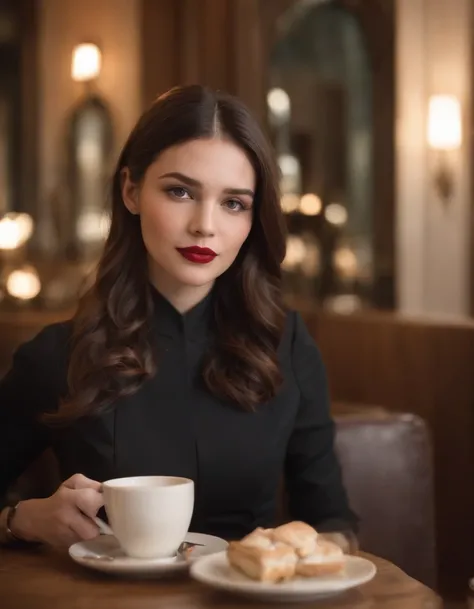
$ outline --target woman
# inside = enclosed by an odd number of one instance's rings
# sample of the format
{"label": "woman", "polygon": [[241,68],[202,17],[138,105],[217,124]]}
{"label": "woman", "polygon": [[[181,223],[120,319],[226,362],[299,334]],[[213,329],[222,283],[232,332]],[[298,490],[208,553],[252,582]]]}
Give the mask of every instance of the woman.
{"label": "woman", "polygon": [[163,96],[141,117],[120,155],[112,186],[112,223],[94,285],[82,300],[73,321],[50,326],[16,352],[12,367],[0,386],[0,463],[0,495],[46,447],[54,448],[64,482],[51,498],[26,500],[2,513],[4,539],[44,542],[61,546],[99,534],[93,518],[102,505],[100,482],[111,477],[160,474],[191,477],[197,485],[192,530],[237,539],[258,526],[272,526],[276,515],[280,477],[285,473],[290,515],[327,531],[348,530],[354,526],[333,447],[334,431],[330,415],[325,375],[319,353],[298,314],[284,311],[279,271],[285,248],[284,223],[280,209],[277,174],[270,148],[255,121],[237,99],[199,86],[176,88]]}

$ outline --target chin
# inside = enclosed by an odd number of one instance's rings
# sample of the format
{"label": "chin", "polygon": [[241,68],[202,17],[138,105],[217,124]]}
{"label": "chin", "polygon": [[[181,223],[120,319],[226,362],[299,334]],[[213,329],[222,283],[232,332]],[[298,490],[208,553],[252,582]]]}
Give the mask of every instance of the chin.
{"label": "chin", "polygon": [[195,268],[184,271],[182,269],[174,274],[176,280],[183,284],[190,286],[200,287],[207,284],[212,283],[215,281],[218,275],[214,272],[210,272],[210,269],[200,268]]}

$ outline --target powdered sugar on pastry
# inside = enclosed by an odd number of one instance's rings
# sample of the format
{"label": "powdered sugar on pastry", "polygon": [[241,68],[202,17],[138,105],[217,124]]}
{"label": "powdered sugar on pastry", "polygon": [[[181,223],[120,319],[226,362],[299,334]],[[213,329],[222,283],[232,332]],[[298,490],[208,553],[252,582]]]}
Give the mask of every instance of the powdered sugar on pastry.
{"label": "powdered sugar on pastry", "polygon": [[294,549],[299,557],[304,557],[312,554],[315,550],[318,538],[318,532],[309,525],[303,522],[294,521],[273,529],[271,534],[274,541],[284,543],[294,548]]}
{"label": "powdered sugar on pastry", "polygon": [[317,564],[330,563],[336,561],[340,561],[344,556],[342,549],[337,545],[327,541],[319,540],[312,554],[300,559],[299,562],[305,564]]}
{"label": "powdered sugar on pastry", "polygon": [[343,570],[345,563],[345,556],[341,548],[334,543],[322,539],[312,527],[302,522],[295,521],[273,529],[258,528],[238,542],[230,542],[227,554],[230,565],[254,580],[265,582],[276,582],[290,579],[297,575],[304,577],[313,577],[338,573]]}
{"label": "powdered sugar on pastry", "polygon": [[292,578],[294,576],[297,559],[296,555],[293,549],[283,544],[271,544],[271,547],[260,547],[254,537],[249,540],[245,539],[240,542],[230,542],[227,552],[228,561],[232,566],[251,578],[260,581],[275,582]]}
{"label": "powdered sugar on pastry", "polygon": [[306,577],[314,577],[320,575],[324,575],[333,574],[342,571],[345,563],[345,557],[341,548],[335,544],[327,541],[319,540],[312,554],[303,558],[300,558],[296,567],[296,574]]}
{"label": "powdered sugar on pastry", "polygon": [[251,547],[263,549],[273,549],[275,545],[271,535],[272,529],[257,528],[251,533],[242,539],[240,543],[246,546]]}

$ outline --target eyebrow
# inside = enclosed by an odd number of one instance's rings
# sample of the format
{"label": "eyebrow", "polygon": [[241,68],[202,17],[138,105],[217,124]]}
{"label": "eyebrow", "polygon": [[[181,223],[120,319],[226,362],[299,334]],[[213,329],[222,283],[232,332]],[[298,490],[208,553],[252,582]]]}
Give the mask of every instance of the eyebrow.
{"label": "eyebrow", "polygon": [[[193,187],[202,188],[202,183],[195,179],[178,172],[170,172],[160,176],[159,179],[174,178],[183,182]],[[224,190],[225,194],[240,195],[245,195],[249,196],[253,198],[255,195],[254,191],[250,189],[229,188]]]}

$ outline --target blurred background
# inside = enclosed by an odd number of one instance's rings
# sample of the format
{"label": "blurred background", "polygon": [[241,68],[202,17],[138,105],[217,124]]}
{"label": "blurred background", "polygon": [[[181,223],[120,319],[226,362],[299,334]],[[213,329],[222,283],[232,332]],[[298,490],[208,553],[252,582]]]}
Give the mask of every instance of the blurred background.
{"label": "blurred background", "polygon": [[95,264],[108,228],[106,189],[118,151],[142,110],[158,95],[174,85],[199,82],[238,94],[260,118],[273,141],[281,171],[282,205],[289,227],[287,255],[283,265],[286,297],[303,314],[323,353],[335,402],[416,414],[425,421],[433,440],[438,575],[447,596],[462,596],[469,575],[474,575],[474,341],[473,126],[474,26],[472,0],[0,0],[0,370],[6,370],[15,347],[48,323],[71,316],[78,288]]}

